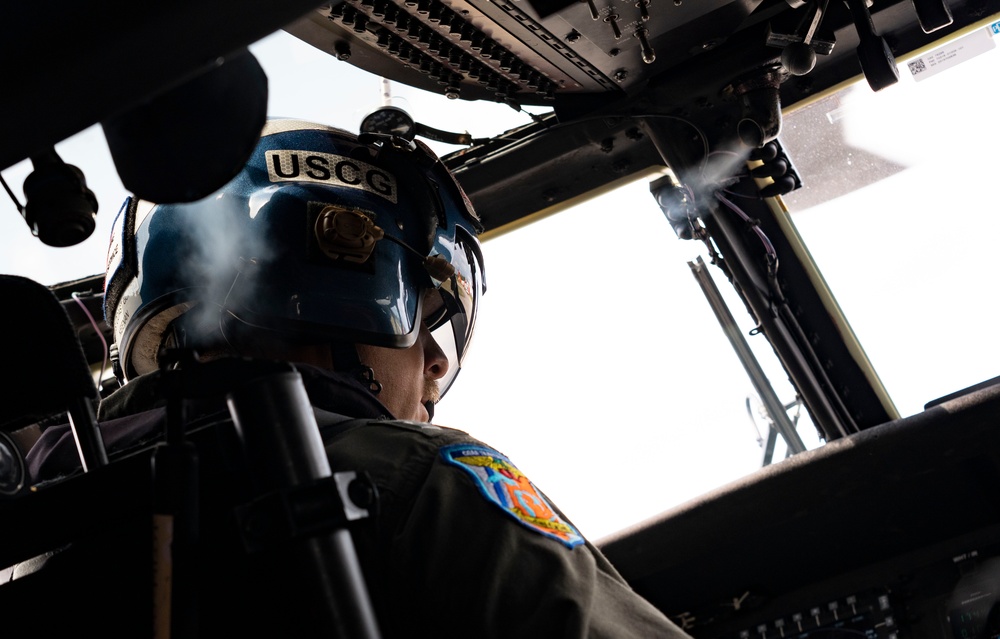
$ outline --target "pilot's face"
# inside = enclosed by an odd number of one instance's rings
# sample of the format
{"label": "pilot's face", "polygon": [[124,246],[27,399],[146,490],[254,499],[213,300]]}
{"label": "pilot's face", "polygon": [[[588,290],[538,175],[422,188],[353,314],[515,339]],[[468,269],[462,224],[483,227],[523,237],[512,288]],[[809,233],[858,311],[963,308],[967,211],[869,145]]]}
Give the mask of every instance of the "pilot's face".
{"label": "pilot's face", "polygon": [[[438,381],[447,373],[449,366],[448,358],[434,339],[426,325],[422,322],[416,342],[410,347],[403,349],[381,347],[359,344],[357,348],[360,361],[373,370],[375,379],[383,386],[378,398],[390,411],[395,418],[404,420],[429,421],[430,417],[424,404],[429,401],[435,404],[439,397]],[[425,298],[423,318],[433,317],[440,304],[440,296],[434,294]]]}

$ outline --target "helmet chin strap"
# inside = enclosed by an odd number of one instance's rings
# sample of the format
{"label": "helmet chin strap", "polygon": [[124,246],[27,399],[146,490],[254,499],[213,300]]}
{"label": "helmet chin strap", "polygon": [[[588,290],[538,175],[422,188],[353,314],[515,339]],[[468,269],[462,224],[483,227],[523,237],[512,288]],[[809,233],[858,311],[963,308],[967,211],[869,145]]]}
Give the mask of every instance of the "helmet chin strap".
{"label": "helmet chin strap", "polygon": [[[374,378],[374,370],[361,362],[354,344],[339,342],[330,342],[330,348],[334,370],[346,372],[363,383],[373,395],[378,396],[382,389],[382,384]],[[435,408],[434,401],[429,400],[423,403],[428,415],[428,421],[433,419]]]}
{"label": "helmet chin strap", "polygon": [[330,349],[334,370],[348,373],[364,384],[372,394],[377,396],[382,390],[382,384],[375,379],[373,369],[361,362],[355,344],[334,341],[330,343]]}

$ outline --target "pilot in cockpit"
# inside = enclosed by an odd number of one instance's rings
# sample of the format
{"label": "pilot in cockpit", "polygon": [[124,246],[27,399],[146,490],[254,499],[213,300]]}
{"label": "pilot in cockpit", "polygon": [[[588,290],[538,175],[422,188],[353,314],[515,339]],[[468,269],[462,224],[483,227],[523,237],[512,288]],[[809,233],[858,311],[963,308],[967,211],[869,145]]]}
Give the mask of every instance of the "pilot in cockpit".
{"label": "pilot in cockpit", "polygon": [[[99,418],[111,457],[158,436],[156,421],[163,405],[159,356],[171,347],[192,348],[204,359],[234,356],[294,362],[314,408],[332,468],[363,469],[377,485],[379,513],[352,532],[381,629],[385,636],[570,637],[685,637],[682,631],[629,587],[607,560],[507,456],[461,431],[431,424],[435,404],[452,384],[473,336],[477,306],[485,287],[478,220],[462,190],[434,154],[422,144],[373,134],[355,135],[304,121],[275,119],[266,123],[260,142],[243,171],[218,192],[193,204],[156,205],[132,200],[120,211],[109,252],[105,307],[117,350],[116,373],[125,384],[101,403]],[[76,457],[68,430],[50,427],[27,459],[37,480],[72,472]],[[225,409],[221,401],[205,403],[205,411]]]}

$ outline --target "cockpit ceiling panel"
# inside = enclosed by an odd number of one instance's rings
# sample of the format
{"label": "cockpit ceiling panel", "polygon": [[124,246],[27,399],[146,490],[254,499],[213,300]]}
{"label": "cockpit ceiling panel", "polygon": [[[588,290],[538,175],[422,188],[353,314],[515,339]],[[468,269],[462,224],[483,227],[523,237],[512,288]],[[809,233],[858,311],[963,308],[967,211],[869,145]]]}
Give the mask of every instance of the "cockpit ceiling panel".
{"label": "cockpit ceiling panel", "polygon": [[[323,6],[285,29],[302,40],[381,77],[453,97],[474,100],[513,100],[520,104],[545,104],[557,94],[631,94],[650,78],[700,52],[715,48],[737,30],[762,0],[705,0],[683,2],[679,0],[557,0],[557,6],[524,0],[343,0]],[[540,15],[536,5],[552,13]]]}

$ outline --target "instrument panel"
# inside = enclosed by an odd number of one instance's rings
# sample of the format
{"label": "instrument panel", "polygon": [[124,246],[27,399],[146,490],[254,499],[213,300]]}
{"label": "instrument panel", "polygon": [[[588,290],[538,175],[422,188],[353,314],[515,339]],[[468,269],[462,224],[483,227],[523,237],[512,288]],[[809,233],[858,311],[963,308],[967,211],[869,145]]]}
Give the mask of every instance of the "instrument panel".
{"label": "instrument panel", "polygon": [[632,586],[697,639],[769,639],[789,637],[839,637],[957,639],[1000,636],[1000,478],[1000,379],[991,384],[931,405],[922,413],[873,427],[794,456],[656,518],[597,543]]}

